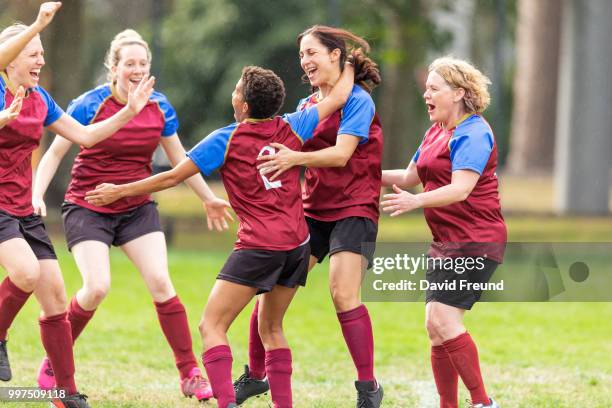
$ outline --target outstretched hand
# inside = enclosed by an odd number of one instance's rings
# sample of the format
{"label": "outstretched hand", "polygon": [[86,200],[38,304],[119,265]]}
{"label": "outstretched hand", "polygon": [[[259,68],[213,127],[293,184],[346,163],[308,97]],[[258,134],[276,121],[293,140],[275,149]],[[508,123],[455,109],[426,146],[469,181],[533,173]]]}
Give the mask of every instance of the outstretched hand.
{"label": "outstretched hand", "polygon": [[35,22],[41,29],[45,28],[53,19],[56,13],[63,4],[60,2],[46,2],[41,4],[37,18]]}
{"label": "outstretched hand", "polygon": [[114,184],[108,183],[104,183],[97,186],[95,190],[86,191],[85,200],[89,203],[96,206],[104,206],[112,203],[116,201],[121,198],[120,190],[120,186]]}
{"label": "outstretched hand", "polygon": [[229,228],[228,221],[232,221],[234,220],[232,216],[228,210],[231,208],[230,204],[225,200],[218,198],[212,200],[204,203],[207,215],[207,221],[208,229],[211,230],[215,229],[220,232]]}
{"label": "outstretched hand", "polygon": [[292,150],[280,143],[272,143],[269,145],[279,150],[273,154],[261,155],[256,159],[263,162],[257,166],[260,174],[265,175],[269,173],[274,172],[272,176],[268,178],[271,181],[275,180],[280,175],[298,164],[297,160],[299,156],[299,152]]}
{"label": "outstretched hand", "polygon": [[141,80],[139,84],[135,87],[130,83],[128,95],[128,101],[127,106],[134,115],[138,114],[145,107],[149,100],[153,92],[153,88],[155,81],[155,77],[144,76]]}
{"label": "outstretched hand", "polygon": [[23,100],[25,96],[25,92],[24,87],[20,86],[16,93],[14,98],[10,106],[4,110],[0,111],[0,128],[4,127],[7,124],[18,117],[22,107]]}
{"label": "outstretched hand", "polygon": [[393,188],[394,194],[385,194],[384,199],[381,203],[384,212],[389,214],[393,217],[397,216],[405,212],[411,211],[422,206],[421,201],[418,196],[407,191],[401,189],[395,184],[393,184]]}

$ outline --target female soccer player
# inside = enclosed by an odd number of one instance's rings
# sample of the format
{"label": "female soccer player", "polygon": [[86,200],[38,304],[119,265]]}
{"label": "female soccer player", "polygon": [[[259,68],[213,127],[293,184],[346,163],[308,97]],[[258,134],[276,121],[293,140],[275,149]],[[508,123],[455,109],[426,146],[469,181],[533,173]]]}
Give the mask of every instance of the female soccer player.
{"label": "female soccer player", "polygon": [[[91,205],[85,199],[85,193],[104,181],[126,183],[150,176],[152,155],[159,143],[174,166],[184,158],[185,152],[177,134],[178,123],[175,111],[163,94],[154,92],[144,109],[129,123],[116,131],[113,136],[98,145],[80,150],[72,170],[72,179],[67,191],[62,209],[67,242],[83,278],[83,286],[73,298],[69,306],[68,317],[71,324],[73,342],[77,339],[110,289],[110,271],[109,246],[114,245],[120,247],[135,265],[141,274],[153,299],[163,333],[173,351],[180,377],[181,390],[185,396],[206,400],[212,396],[210,386],[203,377],[192,350],[192,342],[185,310],[174,289],[168,271],[166,245],[155,203],[145,194],[120,200],[111,206],[102,208]],[[125,30],[117,35],[110,45],[105,64],[109,71],[110,82],[85,93],[73,101],[68,108],[68,113],[81,124],[98,123],[124,107],[129,88],[149,75],[151,56],[147,43],[134,30]],[[73,143],[58,135],[40,162],[36,177],[33,198],[35,212],[45,215],[44,194],[61,160]],[[187,179],[188,184],[203,201],[207,210],[209,229],[214,225],[220,231],[227,228],[226,218],[232,218],[227,211],[228,203],[215,197],[200,175]],[[42,388],[54,387],[54,377],[48,359],[43,359],[37,381]]]}
{"label": "female soccer player", "polygon": [[[8,273],[8,277],[0,284],[0,379],[7,381],[12,377],[6,347],[7,331],[19,311],[33,292],[41,305],[42,312],[40,323],[42,343],[56,371],[57,387],[66,390],[68,395],[53,402],[59,407],[88,407],[85,396],[78,393],[74,380],[74,365],[70,324],[66,317],[66,303],[64,283],[52,244],[47,234],[41,217],[35,214],[31,202],[32,169],[31,164],[32,152],[39,144],[44,127],[82,145],[90,146],[111,135],[129,121],[143,109],[152,92],[154,79],[143,78],[129,93],[127,105],[103,122],[87,126],[82,125],[63,112],[45,90],[38,85],[40,71],[45,64],[42,44],[38,35],[34,35],[19,54],[9,62],[0,74],[0,111],[6,106],[12,106],[14,98],[25,93],[18,116],[11,115],[12,120],[4,123],[0,133],[0,263]],[[5,44],[15,44],[15,38],[22,39],[32,34],[32,28],[21,24],[15,24],[0,32],[0,50],[5,49]],[[41,8],[35,27],[39,30],[48,24],[59,7],[59,3],[44,3]]]}
{"label": "female soccer player", "polygon": [[[355,59],[355,85],[345,106],[319,125],[315,131],[315,137],[306,143],[300,153],[283,146],[272,145],[280,150],[277,154],[261,157],[265,162],[261,167],[263,174],[271,174],[270,180],[274,180],[279,174],[296,165],[306,166],[306,181],[303,195],[305,213],[311,236],[310,244],[311,250],[309,269],[330,254],[329,287],[345,340],[357,370],[357,405],[361,407],[379,407],[384,393],[374,377],[374,352],[372,327],[367,308],[360,301],[359,292],[362,276],[362,242],[376,242],[381,175],[382,137],[381,124],[369,92],[380,82],[377,66],[359,50],[353,52]],[[313,26],[298,36],[297,41],[300,48],[300,62],[308,80],[316,92],[300,102],[299,109],[305,109],[328,94],[341,75],[341,68],[350,53],[346,45],[353,44],[367,52],[370,47],[365,40],[345,30],[323,26]],[[252,314],[249,347],[249,366],[235,384],[238,403],[266,391],[263,347],[257,333],[257,304]],[[363,254],[370,265],[372,254]]]}
{"label": "female soccer player", "polygon": [[283,103],[285,92],[282,80],[271,71],[256,67],[245,67],[232,95],[232,102],[236,123],[213,132],[188,153],[188,158],[179,163],[175,169],[138,182],[120,186],[104,184],[87,194],[87,201],[97,205],[103,205],[122,197],[127,197],[168,188],[199,172],[209,175],[218,168],[231,203],[241,221],[235,248],[222,269],[209,297],[200,326],[204,347],[203,361],[220,408],[235,407],[236,402],[231,375],[232,357],[227,338],[227,332],[234,319],[257,293],[263,293],[261,304],[259,329],[264,346],[265,368],[268,375],[274,406],[278,408],[292,408],[291,375],[291,353],[282,329],[283,317],[299,285],[305,286],[309,253],[308,232],[300,196],[299,170],[295,169],[274,182],[259,174],[256,167],[257,157],[275,152],[271,144],[281,142],[299,150],[304,141],[310,139],[317,124],[342,106],[348,97],[353,84],[353,70],[349,67],[328,96],[315,106],[281,117],[274,117]]}
{"label": "female soccer player", "polygon": [[[422,207],[434,239],[429,255],[433,258],[451,258],[459,256],[485,259],[481,267],[474,267],[466,273],[470,282],[487,282],[503,258],[507,232],[500,205],[496,172],[497,162],[497,148],[492,130],[481,115],[490,103],[488,89],[489,79],[473,66],[462,60],[451,58],[439,58],[430,65],[424,97],[430,119],[434,124],[428,131],[406,170],[385,170],[381,181],[386,186],[393,186],[394,193],[385,195],[382,205],[384,211],[394,216]],[[486,393],[480,370],[477,347],[463,325],[463,316],[479,299],[482,292],[469,290],[428,290],[426,294],[426,325],[431,344],[431,364],[442,408],[456,408],[458,404],[457,388],[459,375],[471,394],[472,406],[480,408],[494,408],[499,406]],[[431,282],[459,281],[463,275],[434,264],[427,269],[426,278]],[[420,183],[424,186],[424,193],[412,194],[401,189],[413,187]]]}

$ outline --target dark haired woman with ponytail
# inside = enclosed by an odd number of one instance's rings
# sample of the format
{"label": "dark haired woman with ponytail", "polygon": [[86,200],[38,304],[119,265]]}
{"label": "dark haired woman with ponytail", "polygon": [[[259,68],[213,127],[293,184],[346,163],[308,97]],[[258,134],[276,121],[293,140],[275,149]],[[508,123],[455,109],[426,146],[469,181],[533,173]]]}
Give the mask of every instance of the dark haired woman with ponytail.
{"label": "dark haired woman with ponytail", "polygon": [[[277,150],[275,154],[260,157],[262,174],[268,174],[271,181],[287,170],[298,165],[307,167],[303,195],[305,213],[310,232],[311,255],[309,269],[329,255],[330,259],[329,280],[330,291],[344,337],[359,376],[356,382],[358,407],[380,407],[384,392],[374,377],[373,338],[372,327],[367,308],[360,300],[362,262],[366,259],[370,268],[373,253],[362,254],[362,242],[376,242],[381,180],[382,130],[370,93],[381,81],[377,65],[366,55],[370,45],[363,39],[346,30],[316,25],[301,33],[297,39],[300,50],[300,62],[307,81],[311,84],[314,93],[300,102],[298,109],[308,108],[325,97],[340,77],[344,64],[348,60],[355,65],[355,85],[345,106],[320,123],[314,132],[315,137],[304,144],[302,151],[293,151],[280,144],[271,144]],[[267,391],[264,350],[258,331],[268,323],[258,319],[258,304],[251,317],[249,349],[249,362],[244,375],[234,383],[238,404],[249,398]]]}

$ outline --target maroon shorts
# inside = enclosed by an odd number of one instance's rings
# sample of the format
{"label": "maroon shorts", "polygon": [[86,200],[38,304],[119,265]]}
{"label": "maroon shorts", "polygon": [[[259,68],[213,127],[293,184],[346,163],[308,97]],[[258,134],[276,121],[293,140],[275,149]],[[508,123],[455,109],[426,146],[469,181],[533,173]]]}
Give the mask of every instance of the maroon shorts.
{"label": "maroon shorts", "polygon": [[41,217],[34,214],[22,217],[14,216],[0,210],[0,243],[4,242],[10,239],[17,238],[22,238],[28,243],[37,259],[58,259]]}
{"label": "maroon shorts", "polygon": [[308,244],[304,244],[294,249],[286,251],[279,251],[248,249],[240,249],[232,252],[219,274],[217,278],[239,284],[259,289],[257,294],[271,291],[275,285],[279,285],[291,288],[298,286],[305,286],[307,277],[310,249]]}
{"label": "maroon shorts", "polygon": [[69,250],[77,243],[90,240],[102,242],[108,245],[120,246],[135,239],[152,232],[162,231],[156,202],[149,202],[129,211],[115,214],[99,213],[72,203],[64,202],[62,206],[62,214],[67,243]]}

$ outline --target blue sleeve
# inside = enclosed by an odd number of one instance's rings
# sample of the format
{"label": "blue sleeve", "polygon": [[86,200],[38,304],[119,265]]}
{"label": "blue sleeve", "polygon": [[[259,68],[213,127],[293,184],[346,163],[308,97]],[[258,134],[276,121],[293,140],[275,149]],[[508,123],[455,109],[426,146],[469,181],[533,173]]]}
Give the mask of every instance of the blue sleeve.
{"label": "blue sleeve", "polygon": [[412,157],[411,162],[417,163],[415,162],[417,162],[420,155],[421,149],[420,145],[419,147]]}
{"label": "blue sleeve", "polygon": [[342,117],[339,129],[337,134],[346,134],[356,136],[363,139],[359,143],[364,143],[368,140],[370,127],[375,114],[375,106],[369,94],[362,90],[357,92],[353,91],[342,111]]}
{"label": "blue sleeve", "polygon": [[0,111],[5,109],[5,102],[6,88],[3,80],[0,76]]}
{"label": "blue sleeve", "polygon": [[457,128],[449,143],[451,163],[452,163],[452,171],[463,170],[471,170],[481,174],[486,166],[494,145],[494,140],[491,131],[481,126],[471,126],[464,132],[457,133]]}
{"label": "blue sleeve", "polygon": [[166,137],[174,135],[177,131],[179,127],[179,124],[176,112],[175,110],[164,95],[158,92],[154,92],[152,98],[158,105],[163,114],[164,118],[164,127],[162,131],[162,136]]}
{"label": "blue sleeve", "polygon": [[84,102],[83,98],[78,98],[70,102],[67,108],[67,114],[71,116],[75,119],[80,123],[85,126],[89,125],[93,119],[97,110],[98,109],[91,109],[92,107]]}
{"label": "blue sleeve", "polygon": [[296,112],[284,115],[283,120],[289,124],[292,129],[302,141],[302,143],[312,138],[313,137],[313,133],[319,122],[318,112],[316,105],[306,109],[300,110]]}
{"label": "blue sleeve", "polygon": [[426,134],[420,144],[413,156],[411,160],[411,162],[417,163],[415,162],[417,162],[419,157],[420,157],[421,149],[422,146],[426,136],[428,135]]}
{"label": "blue sleeve", "polygon": [[44,128],[50,125],[59,119],[64,112],[48,93],[41,87],[36,87],[36,91],[40,94],[47,107],[47,115],[43,124]]}
{"label": "blue sleeve", "polygon": [[306,104],[309,99],[310,98],[302,98],[298,103],[297,108],[296,106],[296,111],[298,111],[303,110]]}
{"label": "blue sleeve", "polygon": [[94,121],[95,117],[101,106],[111,94],[110,86],[99,86],[95,89],[87,92],[70,102],[67,108],[66,113],[83,125],[86,126],[90,124]]}
{"label": "blue sleeve", "polygon": [[235,123],[215,131],[202,140],[187,153],[187,157],[191,159],[205,176],[209,176],[214,171],[221,167],[224,163],[228,147],[232,137],[239,124]]}

